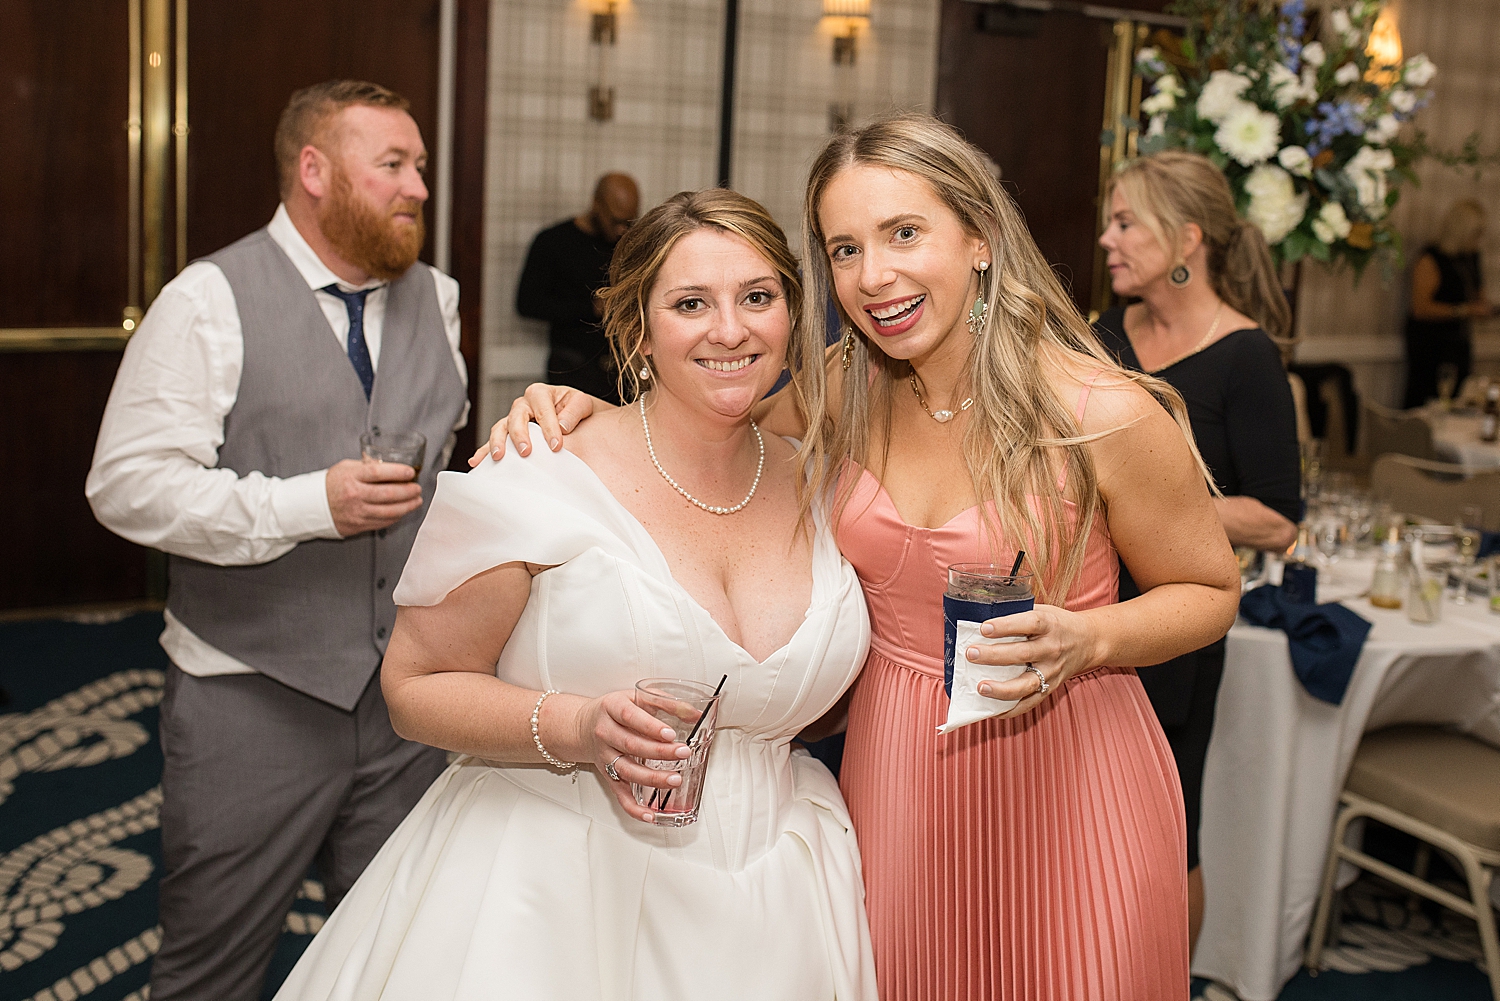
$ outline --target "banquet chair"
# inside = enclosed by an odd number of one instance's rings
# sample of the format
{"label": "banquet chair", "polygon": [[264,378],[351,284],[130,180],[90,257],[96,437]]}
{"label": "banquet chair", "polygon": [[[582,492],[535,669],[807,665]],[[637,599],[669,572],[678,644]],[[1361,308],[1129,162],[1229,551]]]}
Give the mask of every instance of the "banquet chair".
{"label": "banquet chair", "polygon": [[[1500,749],[1463,735],[1428,726],[1397,726],[1366,734],[1357,751],[1343,792],[1306,955],[1306,967],[1314,974],[1319,970],[1333,908],[1335,879],[1341,862],[1348,862],[1477,921],[1484,960],[1495,1001],[1500,1001],[1500,941],[1489,897],[1491,882],[1500,861]],[[1373,819],[1415,837],[1423,845],[1411,874],[1344,843],[1350,823],[1361,818]],[[1432,846],[1445,852],[1460,864],[1470,893],[1468,900],[1428,881],[1426,869]]]}
{"label": "banquet chair", "polygon": [[1455,523],[1466,506],[1478,506],[1483,512],[1481,527],[1487,531],[1500,531],[1500,468],[1475,470],[1459,465],[1413,458],[1405,455],[1387,454],[1375,459],[1370,478],[1370,490],[1373,495],[1389,501],[1394,509],[1405,514],[1422,516],[1447,524]]}
{"label": "banquet chair", "polygon": [[1294,403],[1296,430],[1297,438],[1299,445],[1303,445],[1312,440],[1313,436],[1309,415],[1307,391],[1304,381],[1297,373],[1288,372],[1287,377]]}
{"label": "banquet chair", "polygon": [[1433,461],[1438,457],[1434,444],[1431,425],[1420,415],[1387,408],[1366,400],[1363,404],[1361,424],[1364,435],[1364,453],[1373,461],[1386,454],[1400,454]]}

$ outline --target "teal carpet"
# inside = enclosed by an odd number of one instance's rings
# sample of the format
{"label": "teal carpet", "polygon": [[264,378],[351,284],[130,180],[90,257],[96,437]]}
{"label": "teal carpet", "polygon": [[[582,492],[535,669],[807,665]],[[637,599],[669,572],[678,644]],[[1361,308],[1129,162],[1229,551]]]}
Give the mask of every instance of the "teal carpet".
{"label": "teal carpet", "polygon": [[[157,714],[167,661],[156,640],[163,627],[160,614],[137,614],[112,622],[45,621],[0,624],[0,684],[10,699],[0,712],[0,998],[4,1001],[145,1001],[151,961],[159,945],[157,886],[161,865],[159,823],[161,755],[157,737]],[[321,924],[321,887],[310,879],[288,919],[264,996],[269,999]]]}
{"label": "teal carpet", "polygon": [[[161,759],[156,730],[166,659],[156,640],[163,626],[160,614],[137,614],[114,621],[47,621],[0,624],[0,685],[11,699],[0,711],[0,1001],[146,1001],[150,962],[159,945],[156,886],[161,867],[159,821]],[[1284,990],[1279,1001],[1488,1001],[1488,978],[1473,962],[1479,951],[1473,922],[1434,908],[1408,909],[1404,896],[1369,878],[1346,890],[1342,942],[1328,954],[1331,968],[1314,979],[1301,972]],[[311,875],[287,920],[263,997],[270,998],[323,921],[321,887]],[[1199,981],[1193,995],[1209,1001],[1235,1001],[1223,988]]]}

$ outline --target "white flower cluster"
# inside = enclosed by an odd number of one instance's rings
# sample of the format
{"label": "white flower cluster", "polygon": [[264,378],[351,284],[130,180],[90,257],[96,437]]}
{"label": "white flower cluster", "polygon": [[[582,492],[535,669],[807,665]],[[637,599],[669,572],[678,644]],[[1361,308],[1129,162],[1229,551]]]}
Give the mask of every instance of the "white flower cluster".
{"label": "white flower cluster", "polygon": [[1311,224],[1314,233],[1320,241],[1330,244],[1349,235],[1352,226],[1341,203],[1332,200],[1325,203]]}
{"label": "white flower cluster", "polygon": [[1383,218],[1387,211],[1386,198],[1388,191],[1387,173],[1395,168],[1394,155],[1388,150],[1365,145],[1360,148],[1345,166],[1344,172],[1355,188],[1359,206],[1370,219],[1377,220]]}
{"label": "white flower cluster", "polygon": [[1273,245],[1279,243],[1301,223],[1305,215],[1309,195],[1296,193],[1291,175],[1279,166],[1262,164],[1253,169],[1244,182],[1245,191],[1251,198],[1246,217],[1261,230],[1268,243]]}

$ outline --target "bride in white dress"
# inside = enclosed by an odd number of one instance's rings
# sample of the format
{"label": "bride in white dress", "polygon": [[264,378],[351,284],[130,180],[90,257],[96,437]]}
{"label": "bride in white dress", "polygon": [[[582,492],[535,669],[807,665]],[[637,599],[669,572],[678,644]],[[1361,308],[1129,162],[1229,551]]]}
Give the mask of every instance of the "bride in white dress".
{"label": "bride in white dress", "polygon": [[[748,415],[787,363],[796,381],[821,377],[822,331],[794,330],[801,292],[796,263],[779,228],[758,204],[730,191],[678,194],[646,215],[617,247],[604,300],[605,326],[632,384],[646,390],[643,403],[588,422],[559,453],[535,446],[529,459],[488,460],[468,475],[444,472],[395,597],[400,609],[381,676],[393,723],[401,735],[460,753],[375,858],[304,954],[277,999],[742,999],[874,999],[876,994],[856,843],[837,785],[823,765],[789,745],[796,734],[831,708],[854,680],[869,645],[867,616],[857,576],[840,556],[820,508],[801,497],[794,445],[756,429]],[[677,775],[641,766],[632,757],[671,759],[683,748],[631,699],[636,680],[673,676],[714,684],[726,676],[698,822],[683,828],[652,827],[629,793],[629,781],[675,786]]]}

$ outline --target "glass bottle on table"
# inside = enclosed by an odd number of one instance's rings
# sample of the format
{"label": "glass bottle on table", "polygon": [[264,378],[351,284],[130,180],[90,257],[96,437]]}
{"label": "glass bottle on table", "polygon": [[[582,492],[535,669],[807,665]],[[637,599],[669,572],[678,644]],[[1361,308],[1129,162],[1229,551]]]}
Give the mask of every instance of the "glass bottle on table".
{"label": "glass bottle on table", "polygon": [[1370,588],[1369,601],[1376,607],[1388,609],[1399,609],[1402,605],[1403,576],[1402,569],[1402,546],[1399,524],[1391,523],[1387,526],[1378,554]]}

